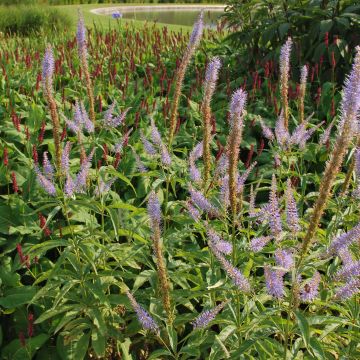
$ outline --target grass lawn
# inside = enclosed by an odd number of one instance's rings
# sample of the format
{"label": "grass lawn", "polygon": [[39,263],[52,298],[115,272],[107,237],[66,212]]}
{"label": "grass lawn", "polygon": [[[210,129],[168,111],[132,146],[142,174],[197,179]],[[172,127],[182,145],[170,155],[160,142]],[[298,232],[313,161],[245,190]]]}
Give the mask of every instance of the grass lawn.
{"label": "grass lawn", "polygon": [[[72,5],[67,5],[55,6],[60,10],[65,13],[71,20],[74,28],[76,26],[77,20],[77,9],[80,8],[83,14],[86,26],[91,27],[95,25],[106,28],[113,27],[117,27],[118,25],[117,21],[111,18],[111,16],[105,15],[101,15],[95,14],[91,12],[92,9],[108,7],[125,6],[132,6],[147,5],[145,6],[160,5],[158,4],[141,4],[137,3],[133,4],[132,3],[126,4],[118,3],[120,4],[94,4]],[[186,26],[182,25],[166,24],[160,24],[160,23],[155,26],[160,27],[167,26],[171,30],[177,31],[181,29],[186,31],[190,31],[191,27]],[[144,25],[143,21],[123,19],[121,21],[122,24],[129,22],[135,25],[140,27]],[[167,5],[165,4],[159,4],[162,5]]]}

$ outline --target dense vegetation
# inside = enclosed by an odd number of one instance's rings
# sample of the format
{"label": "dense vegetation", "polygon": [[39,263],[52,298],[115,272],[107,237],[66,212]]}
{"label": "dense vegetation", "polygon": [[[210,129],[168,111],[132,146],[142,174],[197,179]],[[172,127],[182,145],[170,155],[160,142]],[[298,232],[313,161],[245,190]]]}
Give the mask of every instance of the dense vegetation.
{"label": "dense vegetation", "polygon": [[[0,39],[0,63],[2,74],[0,85],[0,242],[0,353],[2,359],[230,359],[359,359],[359,291],[360,287],[359,230],[359,201],[360,149],[355,149],[359,134],[357,121],[360,105],[360,49],[348,48],[348,79],[340,93],[337,64],[331,64],[332,77],[323,79],[321,65],[317,70],[293,60],[296,37],[284,37],[278,56],[268,61],[264,72],[255,72],[244,63],[240,77],[227,56],[228,46],[218,47],[225,35],[221,27],[205,31],[200,17],[191,35],[147,25],[138,30],[127,25],[117,30],[86,29],[80,16],[76,37],[69,31],[52,34],[46,39],[36,36],[25,38],[5,36]],[[256,63],[264,61],[262,52]]]}

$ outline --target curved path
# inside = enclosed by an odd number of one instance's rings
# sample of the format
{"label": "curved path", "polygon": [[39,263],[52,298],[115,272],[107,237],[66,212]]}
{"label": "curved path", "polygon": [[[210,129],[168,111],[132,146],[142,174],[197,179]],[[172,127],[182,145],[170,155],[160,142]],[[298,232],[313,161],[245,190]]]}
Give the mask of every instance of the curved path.
{"label": "curved path", "polygon": [[118,6],[102,8],[91,9],[90,12],[99,15],[110,15],[115,11],[119,11],[123,13],[128,12],[133,12],[134,10],[141,11],[150,11],[152,10],[157,11],[180,10],[191,10],[198,11],[203,9],[210,10],[223,10],[225,7],[225,5],[202,5],[198,4],[194,5],[170,5],[158,5],[148,6],[144,5],[130,6]]}

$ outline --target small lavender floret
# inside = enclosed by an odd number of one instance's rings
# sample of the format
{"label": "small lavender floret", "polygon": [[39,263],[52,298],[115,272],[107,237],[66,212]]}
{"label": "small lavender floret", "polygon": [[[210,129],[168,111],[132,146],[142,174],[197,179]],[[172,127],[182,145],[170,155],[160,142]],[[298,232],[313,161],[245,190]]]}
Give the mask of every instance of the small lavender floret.
{"label": "small lavender floret", "polygon": [[300,299],[304,302],[310,302],[314,300],[317,296],[318,294],[318,290],[321,279],[320,273],[316,271],[311,279],[304,286],[301,290],[300,293]]}
{"label": "small lavender floret", "polygon": [[345,285],[337,289],[335,295],[336,298],[341,300],[345,300],[350,298],[354,295],[358,293],[360,290],[360,279],[356,278],[352,279]]}
{"label": "small lavender floret", "polygon": [[159,327],[152,317],[149,314],[144,308],[139,305],[133,295],[128,291],[127,290],[126,294],[129,299],[130,302],[132,307],[136,313],[139,321],[145,330],[148,330],[153,332],[157,334],[160,332]]}
{"label": "small lavender floret", "polygon": [[300,230],[299,219],[295,199],[294,199],[292,187],[290,178],[287,181],[287,186],[285,196],[286,194],[286,208],[287,224],[289,228],[292,232],[296,233]]}
{"label": "small lavender floret", "polygon": [[37,176],[37,180],[39,184],[49,195],[54,196],[56,195],[56,189],[53,183],[47,178],[43,175],[38,166],[35,166],[35,171]]}
{"label": "small lavender floret", "polygon": [[151,191],[150,195],[149,195],[147,208],[152,228],[156,226],[156,225],[160,225],[161,221],[161,210],[160,203],[158,197],[155,192],[156,191]]}
{"label": "small lavender floret", "polygon": [[277,298],[282,298],[284,294],[283,273],[282,271],[276,270],[272,270],[269,266],[265,266],[264,271],[267,290],[269,294]]}
{"label": "small lavender floret", "polygon": [[210,310],[207,310],[201,313],[192,323],[194,329],[202,329],[206,327],[216,316],[224,307],[227,303],[227,301],[221,303],[214,308]]}
{"label": "small lavender floret", "polygon": [[262,237],[253,238],[250,243],[250,249],[254,252],[256,253],[262,250],[265,246],[272,238],[272,236],[260,236]]}
{"label": "small lavender floret", "polygon": [[281,267],[287,270],[287,271],[290,270],[294,263],[293,256],[291,252],[287,250],[283,249],[278,249],[277,251],[276,249],[275,256],[276,264]]}
{"label": "small lavender floret", "polygon": [[360,275],[360,261],[354,261],[345,265],[339,270],[337,272],[334,277],[334,279],[339,280],[348,280],[352,278]]}

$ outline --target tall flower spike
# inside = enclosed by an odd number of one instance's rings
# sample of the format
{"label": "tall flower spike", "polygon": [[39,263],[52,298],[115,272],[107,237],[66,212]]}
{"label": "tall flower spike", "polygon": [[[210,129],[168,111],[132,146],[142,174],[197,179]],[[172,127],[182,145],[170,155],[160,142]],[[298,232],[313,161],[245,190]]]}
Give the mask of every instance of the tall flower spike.
{"label": "tall flower spike", "polygon": [[78,50],[80,60],[83,73],[85,77],[85,81],[90,108],[89,110],[90,118],[93,124],[95,124],[94,98],[92,84],[90,74],[88,67],[87,56],[87,51],[86,32],[85,28],[84,19],[80,10],[78,12],[78,20],[76,38],[77,38]]}
{"label": "tall flower spike", "polygon": [[188,46],[183,56],[182,60],[178,69],[176,73],[175,83],[175,87],[172,104],[170,115],[169,141],[169,147],[171,146],[176,127],[177,122],[179,101],[181,93],[181,90],[183,83],[186,71],[191,59],[197,48],[199,44],[201,39],[204,26],[203,17],[203,12],[201,12],[199,16],[198,20],[195,24],[191,35],[189,41]]}
{"label": "tall flower spike", "polygon": [[207,310],[201,313],[192,323],[194,329],[204,329],[211,321],[215,319],[216,315],[222,310],[227,303],[229,301],[224,301],[211,310]]}
{"label": "tall flower spike", "polygon": [[317,296],[318,294],[318,290],[321,279],[320,273],[316,271],[311,279],[304,286],[301,290],[300,293],[300,299],[304,302],[310,302],[314,300]]}
{"label": "tall flower spike", "polygon": [[328,254],[334,253],[340,254],[338,253],[340,253],[342,249],[346,248],[351,244],[358,240],[360,237],[360,223],[358,223],[355,227],[347,232],[340,235],[335,238],[332,242],[328,250]]}
{"label": "tall flower spike", "polygon": [[94,148],[89,155],[84,161],[81,165],[80,171],[79,172],[76,177],[75,182],[75,190],[78,192],[84,192],[86,187],[88,175],[89,175],[89,171],[91,167],[92,160],[95,150]]}
{"label": "tall flower spike", "polygon": [[52,129],[55,148],[55,161],[58,173],[60,171],[61,165],[61,157],[60,136],[59,131],[60,127],[58,114],[57,110],[57,106],[54,98],[53,91],[53,81],[54,63],[54,59],[52,49],[49,44],[46,49],[43,61],[43,82],[44,92],[50,111],[51,118],[52,122]]}
{"label": "tall flower spike", "polygon": [[350,298],[354,295],[358,293],[360,290],[360,279],[358,278],[354,278],[341,287],[337,289],[335,294],[335,298],[342,300],[345,300]]}
{"label": "tall flower spike", "polygon": [[304,120],[304,103],[306,91],[306,85],[308,73],[308,68],[305,64],[305,66],[303,66],[301,70],[300,83],[299,105],[299,110],[300,122],[301,124]]}
{"label": "tall flower spike", "polygon": [[203,211],[204,211],[208,213],[217,214],[217,210],[214,207],[206,198],[201,192],[196,190],[190,185],[189,190],[191,198],[191,201]]}
{"label": "tall flower spike", "polygon": [[54,176],[54,169],[48,158],[47,153],[47,151],[45,151],[43,155],[43,171],[45,176],[48,180],[52,181]]}
{"label": "tall flower spike", "polygon": [[318,197],[313,210],[308,229],[303,242],[301,254],[301,258],[306,252],[311,244],[327,202],[331,195],[331,191],[333,184],[342,164],[345,155],[353,137],[357,132],[357,117],[359,113],[360,105],[360,47],[357,47],[354,63],[350,74],[345,83],[341,105],[341,116],[338,135],[332,152],[326,166],[320,186]]}
{"label": "tall flower spike", "polygon": [[228,242],[223,240],[213,229],[209,228],[207,228],[207,235],[213,247],[218,251],[223,254],[229,255],[232,251],[232,247],[231,243]]}
{"label": "tall flower spike", "polygon": [[293,191],[291,183],[291,179],[288,179],[287,181],[286,194],[285,192],[286,198],[286,208],[287,224],[289,228],[293,233],[297,233],[300,229],[298,212],[297,211],[296,203],[293,195]]}
{"label": "tall flower spike", "polygon": [[210,175],[211,156],[210,151],[211,127],[211,102],[214,91],[215,91],[216,83],[218,79],[218,75],[221,64],[219,57],[214,57],[209,63],[206,70],[204,86],[204,90],[202,106],[203,128],[203,150],[204,164],[203,185],[205,190],[206,185],[208,182]]}
{"label": "tall flower spike", "polygon": [[151,139],[156,145],[161,146],[162,144],[162,140],[161,135],[157,127],[153,118],[151,118]]}
{"label": "tall flower spike", "polygon": [[155,155],[157,152],[156,150],[150,141],[147,140],[142,131],[141,129],[140,131],[140,138],[144,148],[147,154],[151,155]]}
{"label": "tall flower spike", "polygon": [[272,238],[272,236],[260,236],[262,237],[253,238],[250,243],[250,249],[254,252],[256,253],[262,250],[265,246]]}
{"label": "tall flower spike", "polygon": [[71,142],[68,141],[65,146],[62,153],[61,164],[61,168],[63,172],[65,175],[69,174],[70,164],[70,158]]}
{"label": "tall flower spike", "polygon": [[282,103],[284,115],[284,126],[287,131],[288,128],[288,120],[289,116],[288,101],[288,86],[290,67],[290,56],[292,44],[291,38],[289,37],[285,44],[282,47],[280,53],[280,87]]}
{"label": "tall flower spike", "polygon": [[155,192],[156,191],[151,191],[150,195],[149,195],[147,208],[152,228],[156,226],[156,225],[160,225],[161,221],[161,210],[159,201],[158,197]]}
{"label": "tall flower spike", "polygon": [[360,261],[354,261],[345,265],[339,270],[337,272],[334,277],[337,280],[341,280],[343,279],[347,281],[354,277],[359,276],[360,274]]}
{"label": "tall flower spike", "polygon": [[271,141],[274,140],[275,137],[272,131],[269,127],[265,125],[264,121],[261,119],[260,118],[260,123],[264,137]]}
{"label": "tall flower spike", "polygon": [[133,295],[128,291],[126,291],[126,294],[130,302],[132,307],[136,313],[139,321],[144,329],[147,330],[154,332],[155,334],[159,334],[160,333],[159,326],[144,308],[139,305]]}
{"label": "tall flower spike", "polygon": [[275,125],[275,134],[277,141],[279,144],[281,148],[285,148],[288,144],[290,140],[290,135],[285,125],[285,120],[284,113],[282,110]]}
{"label": "tall flower spike", "polygon": [[276,270],[271,269],[269,266],[265,266],[264,271],[267,290],[269,294],[277,298],[282,298],[284,294],[283,273],[282,271]]}
{"label": "tall flower spike", "polygon": [[238,177],[237,172],[240,149],[240,146],[242,138],[243,120],[243,116],[244,108],[246,103],[247,95],[245,91],[241,89],[235,91],[232,97],[230,105],[231,126],[230,133],[228,137],[227,145],[227,149],[229,152],[229,166],[228,170],[229,180],[229,197],[233,220],[235,222],[237,211],[237,181]]}
{"label": "tall flower spike", "polygon": [[281,249],[277,249],[275,253],[275,256],[276,264],[281,267],[288,271],[290,270],[294,263],[293,257],[291,252],[287,250]]}
{"label": "tall flower spike", "polygon": [[47,178],[42,174],[38,166],[36,164],[35,166],[35,171],[37,176],[37,180],[39,184],[49,195],[54,196],[56,195],[56,190],[54,184]]}
{"label": "tall flower spike", "polygon": [[269,208],[270,212],[269,221],[270,228],[273,235],[276,239],[279,236],[282,231],[281,219],[280,215],[279,208],[277,193],[277,184],[275,174],[273,174],[269,199]]}

